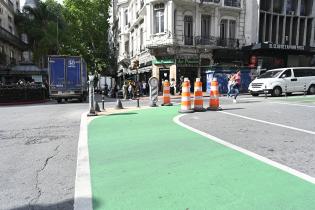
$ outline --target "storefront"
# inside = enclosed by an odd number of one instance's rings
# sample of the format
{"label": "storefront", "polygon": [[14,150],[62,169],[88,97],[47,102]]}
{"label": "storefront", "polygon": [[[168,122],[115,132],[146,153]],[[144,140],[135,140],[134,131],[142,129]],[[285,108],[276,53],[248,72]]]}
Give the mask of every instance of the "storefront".
{"label": "storefront", "polygon": [[244,61],[248,66],[253,68],[257,68],[257,75],[267,70],[276,68],[291,67],[296,67],[311,66],[311,61],[315,53],[313,49],[309,47],[304,46],[292,45],[287,45],[267,43],[258,43],[258,44],[247,46],[243,48],[244,55]]}

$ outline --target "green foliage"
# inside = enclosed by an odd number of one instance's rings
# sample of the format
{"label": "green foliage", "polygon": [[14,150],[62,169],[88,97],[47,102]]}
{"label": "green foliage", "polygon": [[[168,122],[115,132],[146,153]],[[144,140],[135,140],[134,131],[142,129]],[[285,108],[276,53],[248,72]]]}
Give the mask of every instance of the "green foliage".
{"label": "green foliage", "polygon": [[64,0],[64,5],[61,5],[54,0],[46,0],[45,2],[39,1],[36,9],[28,7],[24,9],[23,13],[18,14],[15,19],[20,33],[27,33],[30,45],[34,55],[34,60],[37,61],[50,54],[79,55],[85,59],[90,70],[100,73],[111,74],[108,69],[109,65],[114,65],[115,63],[108,47],[108,31],[109,25],[108,20],[109,18],[108,11],[110,4],[110,0]]}
{"label": "green foliage", "polygon": [[110,4],[110,0],[65,0],[64,2],[67,12],[65,15],[71,34],[72,39],[67,42],[73,46],[66,48],[67,50],[74,50],[81,53],[84,57],[87,62],[88,66],[91,67],[92,71],[95,71],[99,73],[111,73],[106,71],[108,70],[108,65],[110,62],[109,56],[108,41],[108,30],[109,26],[108,21],[108,11]]}

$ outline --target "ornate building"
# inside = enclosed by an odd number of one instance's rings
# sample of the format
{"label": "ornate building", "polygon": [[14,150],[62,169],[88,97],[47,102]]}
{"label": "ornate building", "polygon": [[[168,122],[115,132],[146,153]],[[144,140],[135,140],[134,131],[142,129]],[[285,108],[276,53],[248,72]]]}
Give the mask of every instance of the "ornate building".
{"label": "ornate building", "polygon": [[[121,0],[113,0],[112,17],[111,23],[113,31],[110,37],[112,39],[113,49],[117,50],[118,75],[125,79],[132,78],[132,75],[139,74],[140,80],[147,80],[151,75],[159,78],[160,80],[173,78],[178,81],[180,76],[189,77],[192,81],[197,77],[201,77],[205,80],[205,71],[211,66],[215,64],[236,66],[234,65],[241,65],[240,47],[251,44],[246,42],[245,35],[245,13],[246,1],[236,0]],[[139,67],[135,68],[131,65],[134,60],[139,60]]]}

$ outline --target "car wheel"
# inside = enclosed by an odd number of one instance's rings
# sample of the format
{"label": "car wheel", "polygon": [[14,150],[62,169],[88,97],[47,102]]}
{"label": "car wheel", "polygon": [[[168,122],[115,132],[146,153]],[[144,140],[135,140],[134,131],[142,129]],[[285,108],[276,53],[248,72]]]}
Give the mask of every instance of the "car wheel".
{"label": "car wheel", "polygon": [[313,86],[310,86],[308,93],[309,91],[309,94],[314,95],[315,93],[315,85],[311,85]]}
{"label": "car wheel", "polygon": [[272,96],[277,97],[281,96],[282,92],[282,89],[279,87],[275,87],[272,91]]}
{"label": "car wheel", "polygon": [[259,96],[259,94],[257,93],[251,93],[251,95],[255,97]]}
{"label": "car wheel", "polygon": [[62,101],[62,99],[57,99],[57,103],[61,103]]}

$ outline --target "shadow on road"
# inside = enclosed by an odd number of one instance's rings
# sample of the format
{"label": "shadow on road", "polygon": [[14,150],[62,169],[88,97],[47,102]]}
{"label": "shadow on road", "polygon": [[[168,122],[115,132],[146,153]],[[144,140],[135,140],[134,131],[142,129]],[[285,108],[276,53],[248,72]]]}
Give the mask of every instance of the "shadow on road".
{"label": "shadow on road", "polygon": [[[36,204],[19,207],[10,209],[7,210],[73,210],[74,208],[74,200],[72,199],[70,200],[68,200],[58,203],[46,205],[38,205]],[[93,209],[98,208],[100,207],[100,203],[98,200],[94,199],[93,200]],[[85,201],[90,201],[86,198],[78,198],[82,200],[78,201],[81,203],[85,203]]]}

